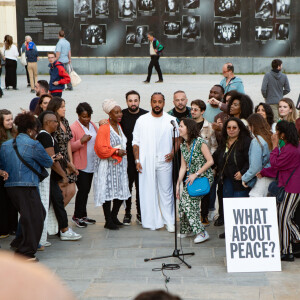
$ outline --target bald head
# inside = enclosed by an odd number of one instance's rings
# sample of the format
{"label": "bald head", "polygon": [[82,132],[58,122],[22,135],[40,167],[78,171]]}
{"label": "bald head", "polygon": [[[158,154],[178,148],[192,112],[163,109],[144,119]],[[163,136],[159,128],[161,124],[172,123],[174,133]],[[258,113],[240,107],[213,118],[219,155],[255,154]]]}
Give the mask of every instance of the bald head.
{"label": "bald head", "polygon": [[224,77],[229,78],[234,77],[234,67],[232,63],[227,63],[223,65],[222,72]]}

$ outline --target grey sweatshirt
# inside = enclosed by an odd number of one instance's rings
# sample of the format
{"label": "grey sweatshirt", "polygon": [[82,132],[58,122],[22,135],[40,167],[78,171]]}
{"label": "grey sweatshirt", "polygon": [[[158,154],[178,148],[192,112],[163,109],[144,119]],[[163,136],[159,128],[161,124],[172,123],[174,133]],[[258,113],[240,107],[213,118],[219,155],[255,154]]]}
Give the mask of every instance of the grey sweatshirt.
{"label": "grey sweatshirt", "polygon": [[282,99],[284,95],[288,94],[290,92],[290,88],[289,83],[287,76],[279,71],[280,72],[274,72],[276,71],[272,70],[264,76],[261,89],[261,92],[266,101],[266,103],[271,104],[278,104],[281,99]]}

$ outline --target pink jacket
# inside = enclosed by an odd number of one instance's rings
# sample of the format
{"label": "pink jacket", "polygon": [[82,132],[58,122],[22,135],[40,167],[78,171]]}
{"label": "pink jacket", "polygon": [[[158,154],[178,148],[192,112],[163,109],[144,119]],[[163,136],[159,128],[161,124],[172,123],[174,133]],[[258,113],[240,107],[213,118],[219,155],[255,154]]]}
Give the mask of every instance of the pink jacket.
{"label": "pink jacket", "polygon": [[[85,133],[79,122],[80,121],[75,121],[70,127],[72,132],[73,138],[70,140],[73,157],[73,162],[75,166],[77,169],[82,170],[86,168],[87,164],[87,143],[81,144],[80,140]],[[98,129],[96,126],[92,121],[91,123],[94,127],[97,133]]]}

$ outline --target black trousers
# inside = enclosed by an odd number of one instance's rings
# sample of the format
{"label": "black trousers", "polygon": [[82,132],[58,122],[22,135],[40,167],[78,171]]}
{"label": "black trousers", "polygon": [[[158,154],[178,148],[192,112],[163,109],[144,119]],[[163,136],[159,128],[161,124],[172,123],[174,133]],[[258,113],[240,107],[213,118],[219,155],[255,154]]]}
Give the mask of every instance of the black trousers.
{"label": "black trousers", "polygon": [[9,59],[6,59],[5,64],[5,71],[6,69],[5,76],[5,84],[6,88],[10,86],[11,86],[14,88],[18,87],[17,86],[17,76],[16,72],[17,68],[17,61]]}
{"label": "black trousers", "polygon": [[62,97],[62,92],[54,92],[56,93],[52,93],[50,94],[54,97]]}
{"label": "black trousers", "polygon": [[146,80],[150,82],[153,67],[155,67],[156,70],[158,74],[159,80],[163,80],[163,78],[159,63],[159,56],[157,55],[151,55],[151,60],[148,67],[148,75]]}
{"label": "black trousers", "polygon": [[84,217],[87,217],[87,213],[86,208],[88,199],[88,195],[90,191],[93,177],[93,173],[89,173],[85,172],[79,170],[79,174],[77,178],[76,184],[78,189],[75,200],[75,204],[74,217],[80,219]]}
{"label": "black trousers", "polygon": [[208,193],[208,194],[204,196],[201,200],[201,217],[204,218],[208,217],[209,209],[210,197],[210,193]]}
{"label": "black trousers", "polygon": [[0,177],[0,235],[6,235],[10,233],[11,231],[15,231],[17,230],[18,220],[18,212],[17,210],[12,203],[7,193],[6,188],[4,188],[4,183],[5,183],[2,177]]}
{"label": "black trousers", "polygon": [[27,79],[27,84],[30,84],[30,80],[28,71],[27,64],[25,67]]}
{"label": "black trousers", "polygon": [[[114,201],[104,201],[106,202],[102,205],[105,218],[106,223],[112,222],[115,218],[117,218],[118,213],[121,206],[123,202],[123,201],[116,199],[112,200]],[[111,202],[113,202],[113,207],[111,211],[111,208]]]}
{"label": "black trousers", "polygon": [[28,257],[34,257],[42,234],[46,212],[41,201],[38,189],[37,187],[21,187],[18,186],[14,187],[8,187],[7,190],[8,195],[20,214],[19,222],[22,229],[22,235],[19,241],[14,241],[14,243],[17,247],[16,253],[24,255]]}
{"label": "black trousers", "polygon": [[[132,195],[133,183],[135,183],[136,191],[136,206],[137,212],[140,216],[141,212],[140,209],[139,190],[139,182],[138,178],[139,178],[138,172],[137,172],[135,163],[134,158],[129,158],[128,156],[128,166],[127,170],[129,183],[129,190]],[[126,207],[125,214],[129,215],[131,213],[132,201],[132,197],[131,197],[127,200],[126,201]]]}
{"label": "black trousers", "polygon": [[218,213],[220,218],[221,217],[223,220],[224,218],[223,201],[223,184],[219,183],[217,187],[217,191],[218,201],[219,208]]}
{"label": "black trousers", "polygon": [[64,207],[63,195],[61,190],[58,184],[59,183],[51,178],[50,179],[50,200],[53,206],[54,211],[59,225],[59,229],[67,228],[68,226],[68,220],[66,211]]}

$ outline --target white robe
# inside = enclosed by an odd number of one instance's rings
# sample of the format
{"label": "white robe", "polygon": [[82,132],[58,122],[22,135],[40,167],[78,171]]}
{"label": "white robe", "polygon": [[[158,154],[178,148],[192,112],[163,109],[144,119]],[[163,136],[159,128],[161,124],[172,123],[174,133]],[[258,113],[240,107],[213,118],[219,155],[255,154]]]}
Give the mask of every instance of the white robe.
{"label": "white robe", "polygon": [[[142,168],[142,173],[139,174],[139,186],[142,226],[153,230],[164,227],[165,224],[169,225],[174,224],[174,202],[172,180],[172,162],[165,162],[165,155],[170,153],[172,150],[173,127],[170,122],[174,120],[177,127],[177,123],[175,118],[164,112],[162,117],[157,118],[152,116],[151,111],[147,114],[140,116],[135,125],[133,133],[133,140],[132,145],[139,145],[139,158]],[[176,136],[178,136],[177,129]]]}

